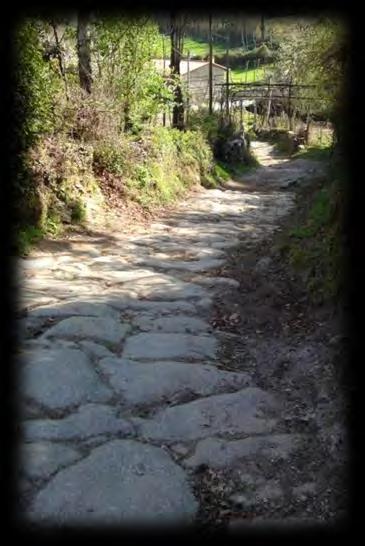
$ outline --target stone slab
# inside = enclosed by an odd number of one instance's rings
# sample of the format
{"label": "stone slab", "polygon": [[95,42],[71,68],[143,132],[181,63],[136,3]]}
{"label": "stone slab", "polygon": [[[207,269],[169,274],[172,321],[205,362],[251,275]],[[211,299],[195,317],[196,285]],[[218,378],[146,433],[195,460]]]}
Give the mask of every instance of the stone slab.
{"label": "stone slab", "polygon": [[248,457],[253,457],[261,454],[269,458],[273,457],[277,458],[286,459],[293,450],[297,448],[299,438],[297,435],[289,434],[273,434],[262,436],[251,436],[242,440],[227,441],[216,438],[207,438],[199,442],[196,447],[194,455],[185,461],[184,465],[188,467],[196,467],[202,464],[206,464],[212,468],[226,468],[231,466],[241,459]]}
{"label": "stone slab", "polygon": [[37,442],[35,443],[27,443],[22,446],[20,455],[21,459],[21,469],[28,478],[33,479],[46,479],[55,472],[61,468],[70,464],[81,458],[81,453],[72,447],[58,443],[46,442]]}
{"label": "stone slab", "polygon": [[145,438],[170,442],[195,440],[213,436],[220,436],[228,438],[238,434],[243,435],[261,434],[271,432],[276,423],[276,419],[266,416],[266,412],[278,409],[278,405],[272,395],[258,388],[248,387],[234,393],[216,395],[162,410],[151,419],[138,421],[140,432]]}
{"label": "stone slab", "polygon": [[182,281],[171,275],[155,274],[154,276],[138,279],[124,283],[120,294],[126,295],[130,292],[136,294],[139,298],[143,298],[151,300],[159,300],[172,301],[184,299],[201,298],[206,295],[206,290],[199,286],[194,284]]}
{"label": "stone slab", "polygon": [[36,317],[52,317],[83,316],[106,317],[110,317],[116,319],[120,318],[118,311],[105,304],[100,303],[96,303],[75,301],[75,302],[60,303],[55,305],[49,305],[37,308],[29,312],[29,316]]}
{"label": "stone slab", "polygon": [[189,364],[176,362],[141,363],[115,358],[106,358],[98,362],[103,374],[108,377],[112,388],[121,395],[124,402],[134,405],[152,404],[163,401],[168,402],[176,402],[184,399],[187,395],[200,396],[205,396],[225,390],[241,388],[250,384],[249,376],[244,373],[236,373],[217,370],[214,366]]}
{"label": "stone slab", "polygon": [[22,427],[25,439],[30,441],[47,439],[48,440],[86,439],[101,434],[121,434],[127,436],[133,434],[133,428],[128,421],[121,419],[116,416],[116,409],[106,405],[90,403],[80,407],[75,413],[61,419],[33,419],[24,422]]}
{"label": "stone slab", "polygon": [[142,333],[129,337],[126,341],[122,357],[134,360],[182,359],[202,359],[206,358],[215,359],[218,345],[217,340],[212,336],[196,336],[188,334]]}
{"label": "stone slab", "polygon": [[122,298],[119,299],[116,297],[111,300],[110,304],[119,309],[124,310],[129,309],[139,311],[147,311],[148,313],[159,314],[182,313],[196,313],[196,306],[186,301],[160,301],[138,300],[126,300]]}
{"label": "stone slab", "polygon": [[182,315],[163,317],[157,318],[147,314],[141,314],[133,320],[133,324],[143,331],[159,332],[164,333],[188,333],[195,334],[208,331],[212,329],[208,323],[199,318]]}
{"label": "stone slab", "polygon": [[187,479],[182,469],[174,463],[168,454],[160,448],[129,440],[115,440],[94,449],[87,458],[67,469],[61,471],[39,492],[31,506],[28,516],[32,521],[65,525],[71,524],[79,526],[108,525],[136,525],[140,528],[144,525],[171,525],[192,523],[198,508],[198,503],[194,497]]}
{"label": "stone slab", "polygon": [[216,438],[207,438],[199,442],[196,447],[195,454],[184,462],[185,466],[195,468],[202,464],[206,464],[213,468],[225,468],[230,467],[240,460],[246,457],[252,458],[260,454],[270,458],[279,456],[285,460],[289,455],[297,446],[298,437],[294,435],[286,434],[281,435],[270,435],[249,437],[241,440],[227,441]]}
{"label": "stone slab", "polygon": [[51,409],[61,409],[85,402],[104,402],[110,399],[112,393],[106,386],[102,384],[97,375],[91,367],[89,359],[82,351],[68,348],[51,349],[39,348],[38,350],[24,351],[22,358],[26,363],[21,372],[20,393]]}
{"label": "stone slab", "polygon": [[120,323],[111,318],[89,317],[71,317],[61,321],[56,325],[48,329],[42,336],[43,338],[52,337],[57,337],[67,339],[91,339],[92,341],[107,342],[115,344],[119,343],[123,340],[130,329],[130,325]]}
{"label": "stone slab", "polygon": [[190,261],[176,260],[171,260],[151,258],[142,259],[137,262],[142,265],[146,265],[150,267],[155,267],[159,269],[178,270],[193,272],[203,272],[212,269],[218,268],[224,264],[224,260],[217,259],[211,258],[207,258],[199,260]]}

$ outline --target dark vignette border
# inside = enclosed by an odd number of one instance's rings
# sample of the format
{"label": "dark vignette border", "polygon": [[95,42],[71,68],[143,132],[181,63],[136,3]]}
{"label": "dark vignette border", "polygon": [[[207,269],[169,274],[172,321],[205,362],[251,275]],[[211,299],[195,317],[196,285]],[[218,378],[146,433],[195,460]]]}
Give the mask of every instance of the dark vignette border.
{"label": "dark vignette border", "polygon": [[0,269],[3,296],[1,310],[3,317],[1,332],[1,379],[3,411],[1,460],[2,475],[3,513],[5,526],[2,531],[9,531],[14,538],[34,538],[38,541],[44,539],[86,539],[89,544],[104,538],[124,538],[130,536],[133,540],[154,538],[183,539],[195,535],[198,540],[216,537],[226,541],[243,538],[265,538],[281,540],[286,537],[306,540],[310,537],[324,539],[344,538],[356,530],[359,519],[360,478],[361,474],[359,397],[361,360],[360,329],[362,315],[361,251],[363,247],[363,234],[361,218],[363,214],[361,167],[361,135],[360,118],[363,106],[362,89],[360,80],[362,61],[362,16],[354,1],[320,2],[311,1],[294,3],[259,1],[249,4],[242,1],[209,2],[167,2],[150,0],[143,2],[107,2],[97,3],[85,2],[82,6],[90,8],[102,8],[111,12],[138,10],[157,12],[174,9],[191,10],[206,16],[209,8],[224,14],[240,11],[254,14],[261,11],[268,15],[308,15],[326,11],[331,15],[338,15],[349,23],[351,61],[347,80],[348,86],[343,106],[344,115],[347,120],[345,136],[345,160],[349,175],[346,199],[347,211],[344,227],[347,248],[346,267],[346,302],[344,332],[348,337],[350,349],[345,382],[349,393],[350,417],[348,424],[351,442],[350,495],[349,518],[340,525],[306,529],[290,528],[285,532],[276,529],[233,535],[200,535],[190,530],[179,528],[167,530],[136,528],[103,530],[95,528],[91,531],[58,529],[38,530],[21,526],[15,517],[16,503],[16,457],[17,413],[15,395],[17,376],[15,366],[14,352],[17,346],[17,335],[15,327],[15,310],[16,290],[11,288],[16,271],[11,255],[11,227],[14,221],[11,213],[12,193],[12,182],[10,170],[12,123],[14,112],[12,100],[12,68],[16,60],[16,54],[11,47],[12,33],[18,21],[26,15],[40,15],[79,8],[79,3],[63,2],[61,6],[38,3],[32,3],[25,7],[7,5],[9,12],[2,19],[1,46],[2,75],[0,88],[2,95],[0,103],[4,113],[1,135],[3,139],[1,200],[5,221],[1,232],[3,257]]}

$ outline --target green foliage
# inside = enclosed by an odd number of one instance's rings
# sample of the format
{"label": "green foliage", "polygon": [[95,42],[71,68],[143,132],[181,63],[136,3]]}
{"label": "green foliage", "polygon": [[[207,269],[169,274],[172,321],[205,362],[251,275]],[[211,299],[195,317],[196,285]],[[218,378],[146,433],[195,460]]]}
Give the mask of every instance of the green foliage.
{"label": "green foliage", "polygon": [[276,70],[274,77],[278,80],[290,80],[296,84],[315,85],[319,88],[320,100],[306,101],[295,101],[299,109],[303,112],[319,112],[335,120],[337,109],[337,105],[343,91],[344,72],[346,63],[346,33],[343,24],[336,19],[319,18],[318,20],[294,25],[290,34],[281,39],[277,57]]}
{"label": "green foliage", "polygon": [[24,256],[28,255],[34,245],[44,236],[44,232],[39,228],[35,226],[30,225],[20,229],[16,230],[15,241],[15,252],[17,255]]}
{"label": "green foliage", "polygon": [[309,159],[317,161],[325,161],[329,159],[332,151],[332,147],[328,146],[319,147],[317,146],[309,146],[301,150],[300,150],[295,154],[293,156],[294,159],[297,158]]}
{"label": "green foliage", "polygon": [[37,137],[52,131],[55,123],[54,108],[57,98],[57,92],[59,85],[59,79],[53,65],[44,59],[40,37],[44,34],[46,24],[33,20],[23,20],[16,29],[14,39],[14,53],[16,58],[14,78],[14,90],[15,104],[17,115],[15,119],[15,133],[20,142],[19,143],[23,149],[32,144]]}
{"label": "green foliage", "polygon": [[60,214],[54,211],[50,211],[47,217],[44,230],[46,234],[53,236],[56,236],[62,233],[63,229],[62,222]]}
{"label": "green foliage", "polygon": [[165,85],[162,76],[158,74],[151,60],[157,51],[159,36],[157,26],[147,17],[135,16],[127,18],[99,17],[94,24],[93,33],[93,41],[100,78],[100,83],[106,94],[113,97],[120,105],[120,120],[123,127],[127,130],[135,126],[136,130],[140,129],[140,124],[149,120],[167,104],[173,99],[170,91]]}
{"label": "green foliage", "polygon": [[94,177],[92,147],[59,134],[43,139],[31,147],[24,160],[32,183],[23,193],[17,204],[21,218],[25,224],[30,223],[55,236],[59,231],[59,224],[70,219],[74,221],[78,217],[80,222],[85,219],[85,215],[77,205],[75,210],[75,204],[83,202],[87,198],[101,199],[101,194]]}
{"label": "green foliage", "polygon": [[[42,225],[46,214],[45,210],[46,206],[30,167],[29,150],[40,138],[54,130],[56,124],[55,105],[58,99],[59,81],[57,72],[52,64],[45,60],[42,43],[47,27],[46,23],[30,19],[25,19],[16,26],[13,37],[13,52],[14,56],[13,75],[13,88],[15,112],[13,123],[13,137],[11,143],[12,154],[11,163],[14,193],[13,207],[18,224],[25,225],[29,224],[38,227]],[[27,230],[21,236],[20,248],[27,247]]]}
{"label": "green foliage", "polygon": [[248,83],[257,82],[263,80],[267,78],[268,67],[261,67],[255,68],[250,68],[247,70],[243,67],[235,68],[231,70],[231,77],[233,82],[243,82]]}
{"label": "green foliage", "polygon": [[80,200],[76,200],[71,206],[71,222],[81,224],[85,222],[86,218],[86,209],[84,203]]}
{"label": "green foliage", "polygon": [[217,163],[214,168],[213,172],[215,177],[219,182],[223,182],[228,181],[231,177],[231,176],[226,166],[225,166],[221,163]]}
{"label": "green foliage", "polygon": [[104,141],[95,143],[93,154],[93,165],[94,169],[97,174],[105,170],[114,175],[123,176],[126,169],[126,165],[128,160],[126,140],[119,138],[115,140]]}
{"label": "green foliage", "polygon": [[197,111],[192,111],[189,116],[189,129],[197,131],[201,131],[204,136],[210,143],[214,143],[218,136],[220,124],[220,119],[218,114],[216,113],[209,114],[207,109],[201,109]]}
{"label": "green foliage", "polygon": [[272,51],[270,51],[266,44],[262,44],[257,48],[255,48],[246,52],[242,53],[241,58],[243,62],[245,62],[249,60],[259,60],[262,62],[272,62],[274,58],[274,55]]}
{"label": "green foliage", "polygon": [[322,188],[317,194],[311,207],[305,224],[294,228],[291,232],[291,236],[301,239],[316,235],[330,220],[331,214],[331,206],[329,196],[329,188]]}
{"label": "green foliage", "polygon": [[[193,185],[200,183],[212,188],[230,176],[224,165],[215,165],[212,146],[221,133],[218,115],[191,112],[188,130],[182,131],[159,126],[163,112],[169,112],[174,101],[172,77],[167,82],[156,70],[151,60],[157,56],[159,37],[157,26],[148,16],[114,17],[97,14],[89,26],[91,41],[91,63],[93,82],[90,94],[80,88],[75,26],[67,16],[54,22],[28,19],[17,28],[14,43],[17,59],[14,75],[14,89],[17,111],[14,123],[19,166],[14,182],[16,193],[15,206],[18,212],[17,244],[23,253],[43,235],[58,236],[66,224],[86,222],[90,199],[102,204],[105,197],[119,197],[136,201],[146,208],[171,202],[180,197]],[[238,59],[242,52],[231,50],[232,56]],[[224,47],[215,45],[215,52],[224,53]],[[186,41],[185,48],[194,45]]]}
{"label": "green foliage", "polygon": [[110,176],[114,177],[114,183],[125,193],[127,197],[136,201],[148,208],[155,205],[171,202],[181,195],[193,184],[204,180],[211,175],[214,163],[211,149],[201,133],[194,131],[182,131],[161,127],[155,127],[142,133],[138,140],[127,135],[122,135],[117,139],[99,143],[95,146],[93,163],[95,175],[110,179]]}
{"label": "green foliage", "polygon": [[322,186],[313,193],[309,200],[306,212],[288,234],[289,237],[281,249],[287,256],[290,264],[305,280],[313,300],[317,302],[322,302],[337,297],[341,289],[343,281],[341,221],[339,202],[340,196],[338,179],[331,181],[327,179]]}

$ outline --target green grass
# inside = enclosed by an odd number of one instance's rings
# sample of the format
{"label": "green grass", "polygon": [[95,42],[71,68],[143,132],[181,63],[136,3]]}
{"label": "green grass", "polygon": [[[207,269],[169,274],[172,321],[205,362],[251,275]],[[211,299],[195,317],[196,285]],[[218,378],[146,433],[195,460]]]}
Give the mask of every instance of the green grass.
{"label": "green grass", "polygon": [[260,166],[259,162],[253,153],[251,151],[249,158],[248,163],[241,163],[243,162],[235,163],[225,163],[221,161],[218,162],[215,168],[219,181],[226,181],[236,176],[240,176],[251,172]]}
{"label": "green grass", "polygon": [[297,152],[292,156],[293,159],[297,158],[310,159],[310,160],[323,161],[330,159],[331,150],[331,146],[326,145],[322,147],[318,146],[309,146],[304,149]]}
{"label": "green grass", "polygon": [[290,235],[292,237],[300,239],[304,239],[316,235],[320,229],[327,225],[329,223],[331,215],[331,207],[330,194],[328,188],[322,188],[316,195],[312,207],[310,208],[307,220],[305,224],[296,227],[291,230]]}
{"label": "green grass", "polygon": [[217,163],[214,168],[214,175],[219,182],[221,182],[228,181],[231,177],[229,170],[225,164],[221,162],[217,162]]}
{"label": "green grass", "polygon": [[232,165],[232,173],[235,175],[240,175],[247,174],[251,172],[260,166],[260,164],[257,159],[253,154],[251,151],[249,158],[249,160],[248,164],[239,163],[239,164]]}
{"label": "green grass", "polygon": [[340,201],[338,195],[338,181],[332,181],[328,180],[319,187],[314,188],[300,199],[302,211],[295,223],[283,236],[281,251],[287,258],[290,266],[305,280],[311,299],[319,304],[336,297],[341,286],[342,281],[341,240],[341,231],[340,218],[337,206]]}
{"label": "green grass", "polygon": [[[209,53],[209,43],[206,41],[199,41],[191,38],[185,37],[183,45],[183,55],[186,56],[189,50],[191,57],[197,56],[200,57],[206,57]],[[220,55],[224,55],[226,51],[226,46],[221,43],[213,43],[213,54]],[[170,39],[165,36],[165,54],[167,58],[170,56],[171,47]],[[163,41],[161,35],[157,48],[157,53],[158,57],[163,57]],[[241,50],[241,48],[234,48],[229,50],[231,54],[237,50]]]}
{"label": "green grass", "polygon": [[261,81],[266,79],[266,73],[268,67],[260,67],[258,68],[250,69],[246,70],[245,68],[239,68],[231,69],[231,77],[233,82],[237,82],[250,83],[256,81]]}

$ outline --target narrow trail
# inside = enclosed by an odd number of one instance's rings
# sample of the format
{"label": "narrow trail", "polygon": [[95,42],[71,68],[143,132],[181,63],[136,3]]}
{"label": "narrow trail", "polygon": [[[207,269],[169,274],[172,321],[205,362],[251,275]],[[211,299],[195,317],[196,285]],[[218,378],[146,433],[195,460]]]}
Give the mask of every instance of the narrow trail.
{"label": "narrow trail", "polygon": [[[101,231],[47,243],[19,265],[22,345],[20,350],[21,454],[20,508],[26,519],[36,524],[69,525],[157,525],[198,523],[232,529],[265,521],[289,522],[325,521],[338,515],[327,476],[335,468],[342,468],[336,455],[339,417],[319,422],[309,409],[322,395],[324,415],[335,379],[328,373],[314,400],[313,387],[323,372],[321,358],[327,344],[305,339],[305,344],[293,346],[268,327],[265,340],[247,324],[247,338],[224,331],[214,320],[216,309],[244,301],[242,313],[257,320],[261,310],[236,278],[218,274],[228,266],[236,248],[247,251],[247,270],[267,273],[268,260],[250,264],[248,256],[270,239],[294,206],[293,187],[320,173],[320,163],[302,160],[288,161],[274,157],[271,145],[255,142],[256,153],[263,166],[239,182],[228,182],[225,189],[200,190],[146,228],[137,228],[132,235],[123,233],[123,224],[109,233]],[[288,378],[284,368],[276,376],[278,358],[291,351],[291,366]],[[286,313],[280,306],[272,320]]]}

